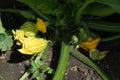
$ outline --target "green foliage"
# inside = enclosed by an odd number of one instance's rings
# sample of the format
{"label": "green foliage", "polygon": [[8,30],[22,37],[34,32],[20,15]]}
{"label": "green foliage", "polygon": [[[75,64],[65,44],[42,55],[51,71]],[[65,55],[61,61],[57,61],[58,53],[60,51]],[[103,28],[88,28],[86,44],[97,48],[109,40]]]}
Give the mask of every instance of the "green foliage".
{"label": "green foliage", "polygon": [[75,4],[76,3],[79,1],[81,2],[81,0],[66,0],[66,2]]}
{"label": "green foliage", "polygon": [[6,36],[4,35],[6,34],[1,33],[0,36],[0,42],[4,40]]}
{"label": "green foliage", "polygon": [[13,13],[21,15],[26,18],[29,19],[33,19],[31,20],[35,19],[36,15],[35,17],[35,13],[34,15],[33,12],[26,10],[28,11],[23,10],[13,9],[0,9],[0,12],[4,12]]}
{"label": "green foliage", "polygon": [[116,10],[116,11],[120,13],[120,6],[119,3],[120,5],[120,0],[113,0],[115,1],[111,0],[97,0],[95,1],[109,6]]}
{"label": "green foliage", "polygon": [[78,43],[78,39],[79,40],[77,36],[73,35],[71,41],[72,44]]}
{"label": "green foliage", "polygon": [[49,1],[51,0],[18,0],[18,1],[27,5],[38,15],[44,19],[46,20],[50,20],[48,18],[43,15],[44,14],[51,14],[53,8],[54,9],[55,8],[57,4],[54,4],[56,3]]}
{"label": "green foliage", "polygon": [[33,56],[35,57],[32,61],[31,59],[31,63],[28,69],[24,74],[22,77],[21,76],[19,80],[25,80],[27,76],[28,77],[30,73],[31,75],[32,76],[29,76],[37,80],[43,80],[43,78],[42,74],[46,74],[44,73],[50,74],[54,74],[54,70],[47,65],[46,63],[41,60],[42,56],[43,58],[43,53],[45,52],[41,52],[36,55]]}
{"label": "green foliage", "polygon": [[79,31],[78,35],[79,41],[80,44],[81,42],[86,40],[88,38],[88,34],[86,32],[84,28],[80,28]]}
{"label": "green foliage", "polygon": [[12,36],[10,36],[6,35],[4,40],[2,41],[0,41],[0,49],[1,51],[5,51],[9,49],[13,46],[13,43]]}
{"label": "green foliage", "polygon": [[97,3],[92,3],[94,4],[90,4],[85,10],[85,13],[86,15],[97,16],[103,17],[108,16],[112,14],[116,13],[116,9],[115,11],[112,7],[107,6],[103,4]]}
{"label": "green foliage", "polygon": [[35,14],[33,14],[33,13],[29,11],[25,11],[19,10],[19,14],[20,14],[24,17],[30,19],[35,19]]}
{"label": "green foliage", "polygon": [[[109,80],[108,76],[94,63],[88,58],[81,53],[72,48],[70,48],[71,45],[67,44],[68,43],[72,42],[72,45],[74,44],[75,46],[79,46],[79,44],[86,40],[89,37],[96,38],[96,35],[98,39],[98,36],[101,37],[101,40],[106,41],[112,40],[120,38],[119,31],[120,33],[120,25],[119,23],[109,22],[104,21],[100,18],[106,18],[106,17],[116,13],[120,14],[120,1],[118,0],[70,0],[17,0],[20,2],[28,6],[30,9],[26,11],[27,10],[9,9],[0,9],[1,12],[10,12],[19,14],[26,18],[30,20],[34,20],[34,22],[36,18],[39,17],[45,21],[48,21],[50,24],[51,25],[47,27],[48,31],[48,37],[49,35],[49,31],[52,30],[56,33],[54,33],[55,36],[52,36],[53,41],[52,39],[51,41],[56,42],[53,44],[57,44],[57,42],[61,43],[60,59],[58,65],[57,69],[53,78],[53,80],[62,80],[66,67],[70,54],[69,56],[70,51],[71,53],[71,54],[88,65],[94,68],[100,75],[103,79],[104,80]],[[22,80],[31,73],[33,74],[32,77],[38,80],[42,80],[42,73],[47,73],[54,74],[54,70],[47,66],[41,59],[43,57],[41,54],[37,54],[39,55],[36,55],[35,59],[33,59],[31,63],[30,68],[28,71],[20,80]],[[2,22],[0,22],[0,48],[3,52],[4,51],[8,49],[12,46],[12,37],[6,35],[4,27],[2,26]],[[95,49],[93,51],[92,49],[89,53],[90,58],[94,60],[99,60],[103,59],[106,55],[107,52],[101,52]],[[35,27],[35,23],[31,22],[26,22],[25,24],[20,27],[20,29],[27,28],[25,29],[34,33],[30,35],[38,34],[37,33],[37,29],[36,31]],[[103,40],[101,36],[99,36],[98,32],[97,34],[91,31],[93,30],[98,31],[102,31],[118,33],[118,35],[109,37]],[[53,34],[53,33],[50,32],[50,34]],[[44,36],[47,35],[46,33]],[[33,26],[34,26],[34,27],[30,27]]]}
{"label": "green foliage", "polygon": [[5,29],[2,24],[1,17],[0,18],[0,33],[5,33]]}
{"label": "green foliage", "polygon": [[103,21],[97,20],[86,20],[86,22],[89,26],[88,27],[92,29],[103,31],[110,32],[116,32],[114,33],[120,32],[120,23],[115,23]]}
{"label": "green foliage", "polygon": [[0,18],[0,49],[1,51],[5,51],[11,48],[13,44],[12,36],[6,34],[5,29],[2,25],[2,22]]}

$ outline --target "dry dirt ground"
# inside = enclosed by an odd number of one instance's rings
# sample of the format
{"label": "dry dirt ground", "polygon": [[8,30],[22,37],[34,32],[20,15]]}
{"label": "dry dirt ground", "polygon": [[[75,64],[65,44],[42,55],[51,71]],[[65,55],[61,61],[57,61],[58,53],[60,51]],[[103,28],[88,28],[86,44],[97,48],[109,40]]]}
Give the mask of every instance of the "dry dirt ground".
{"label": "dry dirt ground", "polygon": [[[4,80],[18,80],[20,76],[24,73],[25,69],[25,65],[27,65],[30,63],[28,62],[30,61],[26,60],[30,58],[30,56],[26,56],[22,55],[21,54],[16,52],[15,54],[14,52],[10,50],[0,56],[0,75],[3,79]],[[87,66],[73,57],[74,56],[71,56],[68,63],[64,78],[63,80],[101,80],[101,79],[95,71],[91,68]],[[49,61],[48,59],[48,64],[50,64],[50,61],[52,57],[52,55],[51,51],[48,51],[49,56],[48,54]],[[49,80],[51,80],[52,80],[52,76],[51,75],[51,79],[49,77]],[[52,67],[53,65],[55,66],[57,65],[53,64]],[[48,80],[48,79],[47,77],[46,80]],[[51,50],[50,48],[49,50]]]}

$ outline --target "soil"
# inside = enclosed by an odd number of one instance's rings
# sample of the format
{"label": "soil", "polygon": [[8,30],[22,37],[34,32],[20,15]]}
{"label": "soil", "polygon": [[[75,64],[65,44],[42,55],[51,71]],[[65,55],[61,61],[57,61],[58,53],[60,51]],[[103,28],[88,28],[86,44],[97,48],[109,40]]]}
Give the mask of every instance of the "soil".
{"label": "soil", "polygon": [[[12,51],[10,50],[1,55],[0,60],[0,75],[2,78],[2,80],[18,80],[22,75],[27,68],[26,65],[29,65],[29,61],[28,61],[30,57],[31,56],[25,56],[19,53],[20,52],[15,52],[15,53]],[[66,69],[66,70],[63,80],[102,80],[99,76],[94,70],[94,69],[91,68],[86,65],[80,61],[79,61],[72,56],[71,55]],[[48,52],[48,58],[47,63],[50,64],[52,63],[52,67],[54,66],[54,68],[55,68],[57,64],[56,63],[55,57],[54,59],[52,55],[54,55],[50,52],[54,51],[52,49],[54,48],[49,48],[47,54]],[[49,76],[44,79],[46,80],[52,80],[52,76]],[[52,59],[53,63],[51,61]],[[30,80],[32,79],[27,79]],[[59,57],[58,55],[57,57]],[[54,65],[53,64],[54,62]]]}
{"label": "soil", "polygon": [[[5,52],[0,52],[1,56],[0,57],[0,80],[18,80],[21,75],[22,77],[22,75],[27,68],[26,66],[29,65],[29,61],[28,60],[32,57],[30,56],[23,55],[18,52],[13,48]],[[105,58],[103,60],[99,61],[95,61],[95,63],[99,65],[108,75],[110,78],[110,80],[120,80],[120,61],[120,46],[119,48],[120,43],[120,39],[112,41],[109,42],[101,43],[100,43],[98,47],[99,50],[109,50],[109,52]],[[88,66],[82,62],[78,60],[71,55],[68,62],[65,74],[63,80],[102,80],[99,75],[98,75],[94,69]],[[11,14],[1,13],[5,15],[1,18],[6,20],[3,20],[4,27],[6,27],[8,29],[15,28],[17,27],[24,22],[25,19],[24,19],[17,15],[14,15],[14,18],[9,17],[12,15],[13,16],[13,14]],[[49,48],[51,49],[48,49],[48,54],[49,60],[47,62],[52,68],[56,69],[59,58],[58,49],[53,48]],[[8,5],[6,2],[10,0],[3,0],[3,3],[0,3],[0,8],[8,8],[12,6],[15,0],[11,0],[11,1]],[[53,76],[48,74],[45,80],[51,80]],[[21,4],[19,4],[18,3],[17,8],[23,8],[19,6]],[[17,17],[19,17],[19,20],[13,19]],[[104,34],[105,33],[101,34],[104,35]],[[59,49],[59,46],[58,47]]]}

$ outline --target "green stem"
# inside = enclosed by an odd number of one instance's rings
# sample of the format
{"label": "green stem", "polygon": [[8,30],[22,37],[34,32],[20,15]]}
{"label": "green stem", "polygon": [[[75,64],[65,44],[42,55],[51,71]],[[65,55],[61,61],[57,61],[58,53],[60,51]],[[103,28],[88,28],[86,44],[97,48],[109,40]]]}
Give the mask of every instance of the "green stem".
{"label": "green stem", "polygon": [[69,59],[70,54],[69,56],[70,50],[70,49],[69,45],[63,42],[62,43],[61,52],[59,62],[57,68],[57,69],[54,76],[52,80],[62,80],[62,79],[64,75],[65,70]]}
{"label": "green stem", "polygon": [[82,22],[83,26],[86,31],[88,36],[91,37],[92,36],[91,33],[90,29],[89,29],[87,24],[83,21]]}
{"label": "green stem", "polygon": [[[19,79],[20,80],[25,80],[26,78],[27,77],[28,77],[31,71],[31,64],[30,66],[27,70]],[[42,56],[44,52],[45,51],[38,53],[34,61],[37,62],[38,59],[39,61]]]}
{"label": "green stem", "polygon": [[[37,15],[48,21],[50,20],[39,11],[35,8],[29,5],[28,5]],[[17,13],[21,13],[19,12],[23,10],[11,9],[0,9],[0,12],[6,12]]]}
{"label": "green stem", "polygon": [[96,72],[100,75],[103,80],[110,80],[108,76],[106,74],[98,65],[93,62],[91,61],[93,60],[91,60],[81,53],[76,50],[72,48],[70,48],[70,50],[71,54],[79,60],[80,60],[89,66],[96,70]]}
{"label": "green stem", "polygon": [[27,71],[22,75],[22,78],[21,76],[19,80],[25,80],[28,75],[29,77],[31,67],[29,67]]}
{"label": "green stem", "polygon": [[83,4],[79,9],[76,14],[75,19],[75,23],[78,24],[79,24],[80,20],[82,16],[81,17],[83,10],[84,12],[84,10],[89,4],[94,2],[96,0],[86,0],[85,4],[84,2]]}
{"label": "green stem", "polygon": [[19,10],[15,9],[0,9],[0,12],[8,12],[15,13],[19,13]]}
{"label": "green stem", "polygon": [[120,23],[107,22],[103,21],[95,20],[85,20],[85,22],[90,26],[87,26],[91,29],[102,31],[111,32],[115,32],[116,33],[120,32]]}
{"label": "green stem", "polygon": [[120,33],[119,35],[111,36],[113,37],[102,38],[102,40],[100,41],[104,42],[113,40],[118,39],[120,39]]}
{"label": "green stem", "polygon": [[30,19],[28,18],[32,19],[35,19],[35,15],[29,12],[24,10],[12,9],[0,9],[0,13],[1,12],[14,13],[22,15],[24,17]]}

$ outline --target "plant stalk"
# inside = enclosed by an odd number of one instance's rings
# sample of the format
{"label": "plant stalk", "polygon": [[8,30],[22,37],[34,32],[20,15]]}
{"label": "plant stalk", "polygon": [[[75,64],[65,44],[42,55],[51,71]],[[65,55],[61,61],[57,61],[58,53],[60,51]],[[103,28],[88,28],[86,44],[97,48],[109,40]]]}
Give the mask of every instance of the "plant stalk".
{"label": "plant stalk", "polygon": [[69,45],[64,42],[62,42],[61,52],[59,62],[57,68],[57,69],[54,76],[52,80],[62,80],[62,79],[64,75],[65,70],[69,59],[70,54],[69,56],[70,50],[70,49]]}
{"label": "plant stalk", "polygon": [[75,16],[75,24],[79,24],[80,21],[82,16],[82,13],[84,10],[89,4],[94,2],[96,0],[86,0],[85,4],[84,2],[83,4],[78,10]]}
{"label": "plant stalk", "polygon": [[[31,65],[30,65],[26,72],[18,79],[21,80],[25,80],[26,78],[27,77],[28,77],[31,71]],[[37,62],[38,59],[39,61],[42,56],[44,52],[43,50],[42,52],[38,53],[34,61]]]}
{"label": "plant stalk", "polygon": [[116,39],[120,39],[120,34],[118,35],[117,35],[110,37],[102,38],[101,41],[104,42],[111,41]]}

